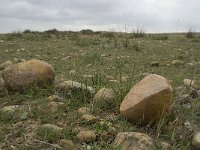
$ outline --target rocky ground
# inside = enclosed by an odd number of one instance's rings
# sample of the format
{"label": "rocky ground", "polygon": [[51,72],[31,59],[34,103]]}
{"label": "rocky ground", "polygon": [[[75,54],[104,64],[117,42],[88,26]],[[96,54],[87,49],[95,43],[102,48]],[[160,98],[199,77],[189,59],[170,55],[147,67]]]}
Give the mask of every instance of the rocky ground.
{"label": "rocky ground", "polygon": [[145,37],[135,38],[128,34],[116,33],[98,33],[50,32],[36,33],[14,33],[0,36],[0,149],[61,149],[70,150],[74,149],[109,150],[115,149],[126,150],[132,150],[179,149],[183,150],[194,149],[200,149],[200,120],[199,111],[200,103],[199,99],[200,95],[200,78],[199,73],[200,57],[200,39],[198,36],[193,39],[186,39],[183,34],[147,35]]}

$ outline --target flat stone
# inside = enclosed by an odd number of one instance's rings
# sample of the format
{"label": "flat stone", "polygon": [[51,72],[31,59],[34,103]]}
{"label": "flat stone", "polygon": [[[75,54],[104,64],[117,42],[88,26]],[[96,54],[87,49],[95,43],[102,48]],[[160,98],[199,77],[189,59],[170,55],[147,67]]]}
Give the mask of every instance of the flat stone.
{"label": "flat stone", "polygon": [[80,141],[82,142],[86,142],[87,143],[92,142],[96,140],[96,134],[92,131],[80,131],[77,136]]}
{"label": "flat stone", "polygon": [[90,98],[93,97],[93,96],[95,92],[95,91],[92,87],[84,85],[84,84],[78,82],[72,81],[65,81],[61,83],[56,86],[56,90],[59,91],[60,91],[69,95],[76,95],[81,93]]}
{"label": "flat stone", "polygon": [[48,124],[43,124],[41,127],[41,128],[46,129],[52,130],[57,132],[63,130],[63,128],[56,126],[58,125]]}
{"label": "flat stone", "polygon": [[20,109],[20,105],[14,105],[10,106],[6,106],[0,109],[4,112],[13,113],[15,111],[19,109]]}
{"label": "flat stone", "polygon": [[115,139],[114,144],[117,146],[115,147],[121,148],[118,150],[155,150],[156,148],[153,142],[152,138],[147,135],[143,133],[133,132],[121,132],[119,133],[118,133]]}
{"label": "flat stone", "polygon": [[88,122],[92,123],[96,122],[97,118],[95,116],[87,114],[86,114],[82,116],[82,119]]}
{"label": "flat stone", "polygon": [[171,63],[171,64],[176,65],[183,65],[185,63],[183,61],[179,60],[173,60]]}
{"label": "flat stone", "polygon": [[73,150],[75,147],[74,143],[70,140],[65,139],[61,139],[59,144],[63,149],[64,150]]}

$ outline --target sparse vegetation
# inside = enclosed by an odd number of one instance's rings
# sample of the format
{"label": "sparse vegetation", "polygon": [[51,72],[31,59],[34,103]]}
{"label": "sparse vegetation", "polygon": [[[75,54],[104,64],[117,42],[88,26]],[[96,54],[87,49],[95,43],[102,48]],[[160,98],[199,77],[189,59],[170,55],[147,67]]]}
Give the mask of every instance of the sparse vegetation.
{"label": "sparse vegetation", "polygon": [[185,37],[189,39],[195,38],[195,33],[191,27],[188,31],[187,33],[186,31]]}
{"label": "sparse vegetation", "polygon": [[[171,144],[174,150],[192,150],[191,141],[194,132],[200,130],[200,101],[199,97],[190,97],[192,88],[199,93],[200,87],[200,69],[199,67],[200,45],[199,41],[193,41],[189,39],[194,37],[195,33],[191,30],[186,34],[160,34],[148,35],[143,29],[137,28],[134,32],[129,34],[110,32],[101,32],[97,34],[89,30],[83,30],[80,32],[62,32],[54,29],[43,32],[37,32],[33,33],[29,29],[23,32],[14,32],[10,34],[0,35],[0,40],[5,41],[0,43],[0,54],[1,58],[0,63],[10,60],[16,63],[21,59],[29,60],[34,58],[46,61],[53,66],[56,74],[56,83],[62,80],[73,80],[93,87],[97,92],[100,88],[104,87],[113,89],[116,95],[116,100],[112,109],[105,110],[93,104],[92,100],[86,98],[84,94],[73,96],[62,95],[64,105],[55,112],[48,112],[48,102],[47,97],[54,94],[58,94],[52,86],[46,89],[34,89],[21,93],[13,93],[0,97],[0,107],[15,105],[21,105],[26,106],[13,113],[7,113],[0,111],[0,149],[55,149],[60,139],[64,138],[72,140],[77,144],[75,148],[84,150],[88,148],[96,150],[112,150],[114,138],[118,132],[139,131],[147,134],[157,141],[165,141]],[[154,127],[148,126],[142,126],[140,122],[128,122],[119,112],[119,107],[123,98],[128,92],[130,88],[143,78],[145,73],[154,73],[164,76],[171,81],[174,91],[174,104],[170,115],[164,120],[161,119]],[[79,127],[94,131],[98,135],[94,142],[87,144],[81,143],[77,138],[75,128]],[[91,114],[97,117],[97,122],[91,123],[83,120],[77,110],[81,107],[85,107],[89,108]],[[50,123],[55,124],[63,128],[63,131],[58,133],[49,130],[37,128],[46,123]],[[189,87],[183,85],[183,78],[195,79],[195,86],[190,85]],[[153,61],[159,61],[159,67],[150,67]],[[178,65],[170,63],[176,59],[181,60]],[[185,98],[185,94],[189,96]]]}

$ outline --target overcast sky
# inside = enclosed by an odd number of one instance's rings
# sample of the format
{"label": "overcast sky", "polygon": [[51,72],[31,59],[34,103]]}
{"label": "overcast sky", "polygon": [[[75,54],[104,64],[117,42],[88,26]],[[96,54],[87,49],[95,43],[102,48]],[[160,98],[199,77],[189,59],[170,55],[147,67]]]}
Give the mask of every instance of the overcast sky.
{"label": "overcast sky", "polygon": [[54,28],[61,30],[79,30],[89,28],[95,30],[124,31],[126,24],[128,27],[127,31],[131,32],[135,28],[143,28],[147,32],[176,32],[187,31],[190,27],[196,31],[200,31],[200,0],[0,0],[0,32],[3,33],[28,29],[42,31]]}

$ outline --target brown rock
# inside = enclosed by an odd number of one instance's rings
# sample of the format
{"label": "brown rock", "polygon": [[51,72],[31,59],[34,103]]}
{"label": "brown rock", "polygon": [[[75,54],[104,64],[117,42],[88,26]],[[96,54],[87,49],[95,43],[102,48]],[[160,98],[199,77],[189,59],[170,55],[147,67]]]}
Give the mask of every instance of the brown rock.
{"label": "brown rock", "polygon": [[120,109],[121,114],[123,114],[130,121],[140,121],[145,124],[151,123],[155,121],[161,117],[167,115],[170,109],[172,103],[173,91],[171,86],[165,78],[161,76],[154,74],[152,74],[147,76],[132,88],[126,96],[121,104]]}
{"label": "brown rock", "polygon": [[86,142],[87,143],[92,142],[96,140],[96,134],[92,131],[80,131],[77,136],[80,141],[82,142]]}
{"label": "brown rock", "polygon": [[49,64],[45,62],[38,60],[30,60],[28,61],[19,63],[15,65],[11,65],[11,66],[5,68],[3,72],[3,78],[5,82],[5,84],[8,90],[17,91],[21,91],[28,88],[32,87],[34,85],[41,86],[39,87],[44,87],[53,83],[54,77],[54,71],[53,67]]}
{"label": "brown rock", "polygon": [[62,139],[60,140],[60,144],[59,144],[63,149],[64,150],[73,150],[75,147],[74,143],[70,140]]}
{"label": "brown rock", "polygon": [[58,125],[50,124],[43,124],[41,127],[41,128],[55,131],[55,132],[59,132],[59,131],[63,130],[63,128],[56,126]]}
{"label": "brown rock", "polygon": [[121,149],[118,150],[154,150],[157,148],[154,145],[152,138],[145,134],[136,132],[120,132],[122,133],[118,133],[116,137],[114,142],[117,147]]}
{"label": "brown rock", "polygon": [[111,89],[106,88],[102,88],[95,94],[94,99],[95,102],[99,101],[102,102],[106,102],[108,104],[113,104],[115,101],[115,95],[113,90]]}
{"label": "brown rock", "polygon": [[95,116],[87,114],[86,114],[82,116],[82,119],[88,122],[92,123],[96,122],[97,118]]}

